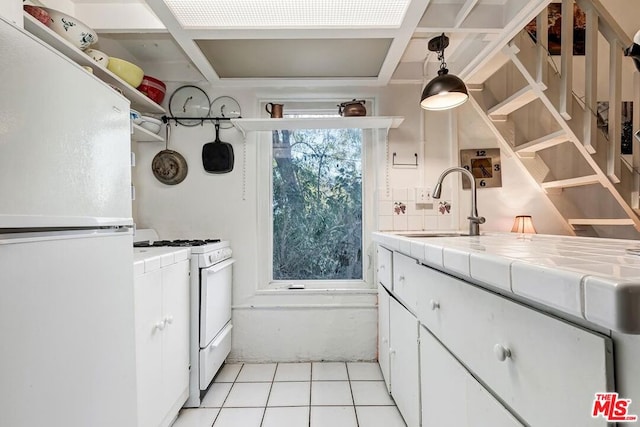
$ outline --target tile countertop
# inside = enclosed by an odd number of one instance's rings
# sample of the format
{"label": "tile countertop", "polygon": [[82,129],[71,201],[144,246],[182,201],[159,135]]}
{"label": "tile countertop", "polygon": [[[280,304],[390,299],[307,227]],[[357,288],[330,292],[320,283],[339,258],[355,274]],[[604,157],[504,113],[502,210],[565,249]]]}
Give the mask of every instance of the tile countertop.
{"label": "tile countertop", "polygon": [[142,248],[134,248],[134,257],[133,261],[134,271],[134,276],[138,276],[179,262],[188,259],[191,253],[190,248],[178,247],[146,247]]}
{"label": "tile countertop", "polygon": [[484,233],[480,236],[438,237],[413,237],[375,231],[373,239],[384,246],[420,260],[424,264],[459,277],[468,279],[480,285],[485,284],[577,317],[606,328],[629,334],[640,334],[640,255],[627,254],[626,249],[640,249],[640,241],[543,235],[527,235],[512,233]]}

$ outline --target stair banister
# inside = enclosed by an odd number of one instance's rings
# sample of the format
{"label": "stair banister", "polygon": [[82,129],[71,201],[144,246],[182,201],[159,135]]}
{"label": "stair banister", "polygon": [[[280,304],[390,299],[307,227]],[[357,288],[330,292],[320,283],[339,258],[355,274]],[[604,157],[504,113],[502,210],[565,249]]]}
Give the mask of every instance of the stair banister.
{"label": "stair banister", "polygon": [[561,86],[559,112],[567,121],[571,119],[572,110],[573,88],[573,44],[574,0],[562,0],[562,12],[563,16],[561,26]]}

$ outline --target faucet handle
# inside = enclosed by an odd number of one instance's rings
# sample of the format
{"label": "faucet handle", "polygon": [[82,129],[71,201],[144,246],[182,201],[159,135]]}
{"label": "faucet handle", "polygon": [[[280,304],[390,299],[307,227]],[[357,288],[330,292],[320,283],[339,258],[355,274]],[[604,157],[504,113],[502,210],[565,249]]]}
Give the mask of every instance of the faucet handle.
{"label": "faucet handle", "polygon": [[486,221],[485,217],[480,216],[476,217],[477,216],[470,216],[466,218],[474,223],[480,224],[484,224]]}

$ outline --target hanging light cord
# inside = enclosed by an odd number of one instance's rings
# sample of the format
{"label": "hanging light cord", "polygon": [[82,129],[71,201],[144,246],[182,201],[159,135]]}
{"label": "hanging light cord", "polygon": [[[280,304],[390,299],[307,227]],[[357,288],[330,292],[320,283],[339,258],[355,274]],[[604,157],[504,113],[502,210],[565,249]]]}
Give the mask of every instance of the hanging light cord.
{"label": "hanging light cord", "polygon": [[447,65],[445,60],[444,51],[445,51],[444,44],[444,33],[443,33],[440,40],[439,50],[437,50],[437,57],[440,62],[440,66],[438,71],[438,75],[442,75],[448,73]]}

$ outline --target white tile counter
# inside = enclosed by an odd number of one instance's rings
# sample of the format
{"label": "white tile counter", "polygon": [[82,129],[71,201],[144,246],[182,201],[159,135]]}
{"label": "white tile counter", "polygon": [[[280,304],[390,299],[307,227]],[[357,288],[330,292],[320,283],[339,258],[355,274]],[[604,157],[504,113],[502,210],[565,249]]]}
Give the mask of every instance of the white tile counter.
{"label": "white tile counter", "polygon": [[480,285],[485,284],[565,313],[582,318],[597,325],[624,333],[640,334],[640,256],[628,254],[626,249],[640,249],[640,241],[541,235],[525,235],[513,233],[487,233],[480,236],[436,237],[411,237],[388,233],[375,232],[373,237],[376,242],[388,248],[412,257],[429,266],[471,281]]}
{"label": "white tile counter", "polygon": [[134,248],[134,276],[138,276],[179,262],[190,258],[190,248],[178,247],[144,247],[142,248]]}

